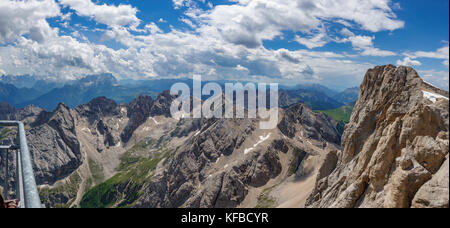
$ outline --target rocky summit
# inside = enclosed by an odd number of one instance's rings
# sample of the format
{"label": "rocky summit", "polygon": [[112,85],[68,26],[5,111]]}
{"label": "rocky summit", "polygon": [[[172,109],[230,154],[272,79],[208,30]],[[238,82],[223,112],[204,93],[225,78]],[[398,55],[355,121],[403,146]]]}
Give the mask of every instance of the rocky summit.
{"label": "rocky summit", "polygon": [[397,67],[389,65],[374,68],[368,71],[361,86],[358,100],[355,106],[350,122],[346,127],[342,139],[342,150],[330,152],[322,165],[313,191],[306,203],[306,207],[332,207],[349,208],[353,207],[416,208],[431,207],[436,208],[449,207],[449,109],[448,92],[436,88],[422,80],[416,71],[408,67]]}

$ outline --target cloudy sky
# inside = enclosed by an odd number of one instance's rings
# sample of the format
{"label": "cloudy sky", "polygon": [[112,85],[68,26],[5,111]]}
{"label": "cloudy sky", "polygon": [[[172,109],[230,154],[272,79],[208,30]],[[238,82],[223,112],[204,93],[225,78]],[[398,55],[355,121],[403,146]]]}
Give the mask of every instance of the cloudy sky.
{"label": "cloudy sky", "polygon": [[407,65],[415,67],[424,79],[440,87],[449,89],[449,0],[443,0],[207,0],[0,0],[0,74],[18,75],[27,74],[58,80],[74,79],[89,74],[109,72],[122,79],[182,78],[200,74],[207,79],[239,79],[290,84],[309,83],[320,83],[335,89],[342,89],[359,85],[366,70],[376,65],[386,64]]}

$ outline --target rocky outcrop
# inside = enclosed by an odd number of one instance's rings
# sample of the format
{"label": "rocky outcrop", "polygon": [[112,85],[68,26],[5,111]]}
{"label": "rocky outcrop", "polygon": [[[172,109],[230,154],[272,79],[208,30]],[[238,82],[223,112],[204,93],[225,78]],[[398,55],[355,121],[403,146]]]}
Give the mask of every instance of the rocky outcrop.
{"label": "rocky outcrop", "polygon": [[171,137],[179,137],[179,138],[187,136],[191,133],[195,131],[200,130],[205,123],[206,121],[207,120],[199,118],[201,119],[182,119],[178,122],[176,127],[171,133]]}
{"label": "rocky outcrop", "polygon": [[121,135],[121,137],[124,142],[128,142],[132,135],[134,131],[150,117],[152,108],[153,106],[153,100],[151,97],[147,96],[139,96],[139,97],[128,105],[128,117],[130,120],[128,124],[124,130]]}
{"label": "rocky outcrop", "polygon": [[81,105],[79,106],[75,109],[77,113],[81,116],[86,117],[89,121],[90,124],[92,124],[100,119],[104,117],[111,116],[117,116],[121,114],[119,106],[116,102],[112,100],[105,97],[101,97],[94,99],[91,101],[86,105]]}
{"label": "rocky outcrop", "polygon": [[42,112],[36,122],[32,124],[33,127],[27,133],[27,137],[28,143],[35,167],[35,173],[37,184],[51,184],[69,175],[79,167],[83,160],[83,156],[80,149],[80,144],[77,138],[75,128],[75,122],[74,113],[66,106],[61,103],[53,113]]}
{"label": "rocky outcrop", "polygon": [[343,150],[337,154],[337,160],[332,153],[324,164],[323,172],[318,176],[315,188],[310,196],[306,205],[310,207],[386,207],[390,208],[421,207],[448,207],[448,187],[449,119],[449,111],[448,94],[425,83],[412,68],[388,65],[374,68],[368,71],[361,86],[359,97],[354,109],[350,123],[346,126],[342,140]]}
{"label": "rocky outcrop", "polygon": [[416,208],[448,208],[449,206],[449,159],[447,155],[446,160],[437,173],[433,177],[433,178],[422,186],[414,197],[411,207]]}
{"label": "rocky outcrop", "polygon": [[128,124],[124,130],[121,134],[121,138],[124,142],[128,142],[136,129],[144,123],[146,122],[149,117],[162,116],[167,117],[171,117],[170,109],[172,101],[176,98],[170,94],[170,91],[164,91],[154,100],[148,96],[140,96],[128,105],[128,117],[130,120]]}
{"label": "rocky outcrop", "polygon": [[170,94],[170,91],[165,91],[160,94],[159,94],[152,107],[150,112],[151,116],[160,116],[171,117],[170,108],[173,101],[176,97]]}
{"label": "rocky outcrop", "polygon": [[316,140],[321,141],[331,142],[336,144],[340,144],[340,140],[339,135],[335,128],[332,127],[333,125],[328,117],[322,113],[317,113],[305,105],[300,103],[289,107],[285,112],[283,118],[279,124],[278,127],[283,134],[293,139],[298,133],[302,133],[301,137],[303,138]]}
{"label": "rocky outcrop", "polygon": [[75,110],[81,118],[87,119],[89,126],[92,126],[93,130],[97,132],[103,136],[103,141],[97,145],[97,150],[102,151],[104,146],[109,147],[117,145],[120,140],[119,133],[115,128],[118,124],[110,119],[114,117],[121,119],[124,117],[120,106],[116,102],[105,97],[100,97],[93,100],[86,105],[82,105],[78,106]]}

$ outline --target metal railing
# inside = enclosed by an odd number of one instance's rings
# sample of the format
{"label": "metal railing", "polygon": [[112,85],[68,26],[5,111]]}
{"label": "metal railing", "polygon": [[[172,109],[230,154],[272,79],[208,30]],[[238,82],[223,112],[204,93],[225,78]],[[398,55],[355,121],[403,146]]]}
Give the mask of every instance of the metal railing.
{"label": "metal railing", "polygon": [[4,160],[5,170],[4,197],[8,197],[9,189],[8,178],[9,180],[8,167],[8,156],[10,150],[15,150],[17,155],[16,158],[16,194],[20,201],[20,208],[41,208],[41,203],[36,183],[31,160],[31,156],[29,150],[26,137],[25,130],[23,123],[19,121],[0,121],[0,127],[18,127],[18,136],[16,140],[17,145],[4,145],[0,146],[0,152],[7,152]]}

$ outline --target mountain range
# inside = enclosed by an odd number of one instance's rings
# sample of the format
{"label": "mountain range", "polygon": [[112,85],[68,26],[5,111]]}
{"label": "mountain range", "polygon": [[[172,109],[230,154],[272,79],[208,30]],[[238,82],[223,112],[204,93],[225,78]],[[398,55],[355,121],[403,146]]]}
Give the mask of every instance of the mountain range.
{"label": "mountain range", "polygon": [[[163,91],[169,90],[173,84],[181,82],[186,84],[192,87],[193,82],[189,79],[132,80],[119,81],[111,74],[100,74],[98,75],[91,75],[81,79],[64,83],[42,80],[38,80],[31,76],[2,76],[0,80],[0,102],[6,102],[16,107],[21,108],[31,105],[35,105],[43,108],[49,111],[55,109],[60,102],[65,103],[69,108],[74,108],[80,104],[84,104],[97,97],[102,96],[108,97],[118,103],[129,103],[140,95],[147,95],[154,98]],[[353,89],[339,93],[320,85],[314,84],[309,85],[300,85],[292,87],[280,86],[280,107],[287,107],[298,102],[302,102],[317,110],[334,109],[342,106],[351,101],[356,101],[358,94],[358,90]],[[214,81],[223,87],[228,81]],[[249,82],[240,82],[244,84]]]}
{"label": "mountain range", "polygon": [[[51,112],[33,105],[19,108],[0,102],[0,119],[22,120],[25,124],[41,198],[46,207],[76,207],[191,208],[341,207],[448,207],[449,112],[448,93],[424,82],[413,68],[387,65],[370,69],[365,76],[355,103],[341,103],[345,107],[319,111],[302,101],[301,92],[286,92],[286,100],[293,103],[280,108],[278,126],[271,130],[263,130],[258,127],[260,119],[175,119],[170,117],[170,105],[175,98],[167,91],[160,92],[156,97],[141,95],[129,102],[120,104],[107,97],[98,97],[72,108],[62,102]],[[111,78],[107,83],[86,79],[84,86],[109,86],[117,82]],[[3,141],[14,140],[16,132],[12,130],[0,132]],[[347,121],[341,136],[336,126],[337,120]],[[295,87],[294,91],[305,89]]]}

